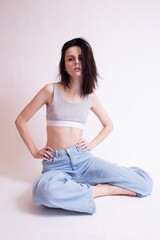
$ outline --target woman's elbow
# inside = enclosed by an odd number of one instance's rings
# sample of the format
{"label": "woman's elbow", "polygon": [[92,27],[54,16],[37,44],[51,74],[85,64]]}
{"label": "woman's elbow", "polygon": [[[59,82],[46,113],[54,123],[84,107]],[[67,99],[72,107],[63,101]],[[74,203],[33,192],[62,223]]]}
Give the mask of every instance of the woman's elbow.
{"label": "woman's elbow", "polygon": [[18,128],[23,124],[24,120],[21,116],[20,114],[16,119],[15,122],[16,127]]}
{"label": "woman's elbow", "polygon": [[109,125],[110,129],[110,131],[113,131],[114,127],[112,121]]}
{"label": "woman's elbow", "polygon": [[20,125],[20,120],[19,116],[18,116],[15,121],[15,124],[18,129],[19,123]]}
{"label": "woman's elbow", "polygon": [[108,122],[108,126],[111,127],[109,128],[113,130],[114,126],[113,127],[113,122],[111,120]]}
{"label": "woman's elbow", "polygon": [[112,122],[108,122],[110,123],[104,124],[104,127],[108,127],[106,128],[110,129],[110,131],[113,131],[114,127]]}

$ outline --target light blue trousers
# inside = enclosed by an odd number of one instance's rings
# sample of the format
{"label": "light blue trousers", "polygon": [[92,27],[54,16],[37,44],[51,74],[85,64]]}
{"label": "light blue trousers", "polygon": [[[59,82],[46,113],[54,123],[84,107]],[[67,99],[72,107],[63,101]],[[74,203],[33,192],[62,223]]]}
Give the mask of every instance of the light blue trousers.
{"label": "light blue trousers", "polygon": [[94,214],[96,209],[95,203],[93,199],[93,190],[91,186],[95,185],[99,183],[106,183],[124,188],[136,192],[136,196],[143,197],[151,194],[152,190],[152,179],[148,173],[141,169],[137,167],[128,167],[120,166],[116,165],[98,157],[92,155],[92,153],[88,150],[84,152],[82,150],[78,149],[77,145],[61,150],[51,151],[50,152],[54,157],[48,161],[42,160],[43,167],[42,174],[36,179],[33,185],[33,199],[34,203],[38,206],[46,206],[52,208],[60,208],[75,211],[89,213]]}

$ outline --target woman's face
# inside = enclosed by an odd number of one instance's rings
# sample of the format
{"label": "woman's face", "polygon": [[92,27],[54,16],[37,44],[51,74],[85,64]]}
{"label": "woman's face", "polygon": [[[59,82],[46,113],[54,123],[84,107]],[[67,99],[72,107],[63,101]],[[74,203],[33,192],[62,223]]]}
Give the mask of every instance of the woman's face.
{"label": "woman's face", "polygon": [[65,69],[68,73],[69,75],[73,77],[77,77],[82,75],[82,61],[81,52],[81,48],[77,46],[73,46],[73,47],[68,48],[65,53]]}

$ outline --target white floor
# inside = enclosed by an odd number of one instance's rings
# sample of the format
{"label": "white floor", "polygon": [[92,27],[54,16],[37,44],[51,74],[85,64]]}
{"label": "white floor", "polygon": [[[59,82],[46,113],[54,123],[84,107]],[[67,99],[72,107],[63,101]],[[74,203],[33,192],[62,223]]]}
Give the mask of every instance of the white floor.
{"label": "white floor", "polygon": [[154,172],[152,176],[154,180],[154,187],[152,195],[144,198],[135,198],[124,196],[117,196],[103,197],[95,199],[96,205],[96,213],[93,215],[67,211],[59,209],[37,208],[32,201],[32,180],[27,182],[10,176],[2,175],[0,179],[1,198],[0,209],[1,222],[0,239],[5,240],[15,240],[19,239],[26,240],[30,239],[31,240],[52,240],[54,239],[59,240],[63,239],[86,240],[94,239],[109,240],[144,240],[160,240],[160,234],[159,222],[160,212],[160,182],[158,173]]}

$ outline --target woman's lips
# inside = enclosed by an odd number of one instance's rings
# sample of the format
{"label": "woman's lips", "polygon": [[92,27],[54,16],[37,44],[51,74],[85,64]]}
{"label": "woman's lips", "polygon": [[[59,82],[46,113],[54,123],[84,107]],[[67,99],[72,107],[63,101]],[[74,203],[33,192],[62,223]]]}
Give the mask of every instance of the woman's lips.
{"label": "woman's lips", "polygon": [[81,69],[79,68],[75,68],[75,71],[81,71]]}

